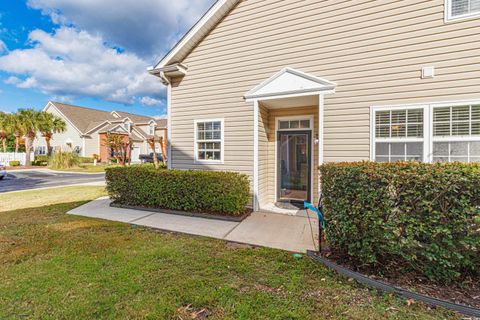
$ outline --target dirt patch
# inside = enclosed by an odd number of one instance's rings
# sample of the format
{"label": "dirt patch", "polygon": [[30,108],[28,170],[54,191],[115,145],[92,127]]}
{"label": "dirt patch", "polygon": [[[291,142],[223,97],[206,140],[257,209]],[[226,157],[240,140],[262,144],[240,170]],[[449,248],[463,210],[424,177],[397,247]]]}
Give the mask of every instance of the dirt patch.
{"label": "dirt patch", "polygon": [[200,320],[207,319],[211,314],[211,312],[206,308],[193,308],[191,304],[189,304],[189,305],[178,308],[175,314],[175,315],[174,319],[183,320],[191,319],[192,320]]}

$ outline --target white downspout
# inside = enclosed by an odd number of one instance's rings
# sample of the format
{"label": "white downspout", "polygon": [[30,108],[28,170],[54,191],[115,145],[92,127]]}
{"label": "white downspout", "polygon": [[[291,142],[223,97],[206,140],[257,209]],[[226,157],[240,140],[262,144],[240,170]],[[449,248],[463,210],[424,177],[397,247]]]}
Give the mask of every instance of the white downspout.
{"label": "white downspout", "polygon": [[258,197],[259,189],[259,139],[258,135],[259,133],[259,107],[258,100],[254,100],[254,121],[253,125],[254,129],[253,135],[254,134],[254,151],[253,182],[253,206],[254,211],[259,211],[259,201]]}

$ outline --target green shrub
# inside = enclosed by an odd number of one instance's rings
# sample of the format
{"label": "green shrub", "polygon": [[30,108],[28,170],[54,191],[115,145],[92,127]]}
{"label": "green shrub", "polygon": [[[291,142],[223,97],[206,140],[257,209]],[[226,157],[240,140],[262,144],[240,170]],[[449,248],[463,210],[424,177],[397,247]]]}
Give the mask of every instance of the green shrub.
{"label": "green shrub", "polygon": [[48,162],[49,158],[47,155],[37,155],[36,154],[35,159],[34,161],[43,162]]}
{"label": "green shrub", "polygon": [[124,205],[149,207],[202,213],[221,214],[235,216],[243,214],[250,197],[248,176],[242,174],[230,172],[163,170],[158,170],[150,166],[132,166],[130,167],[114,167],[106,169],[107,190],[111,199],[116,203]]}
{"label": "green shrub", "polygon": [[480,272],[480,235],[478,222],[480,199],[480,165],[455,163],[445,164],[427,164],[411,162],[391,163],[358,162],[354,163],[326,164],[320,167],[323,198],[322,202],[328,225],[326,234],[330,246],[335,253],[350,260],[357,265],[373,267],[379,272],[393,268],[416,272],[436,281],[447,282],[458,279],[462,276],[471,275],[478,276]]}
{"label": "green shrub", "polygon": [[14,161],[9,161],[9,166],[14,167],[19,166],[21,165],[20,161],[12,160]]}
{"label": "green shrub", "polygon": [[60,152],[56,152],[51,155],[48,162],[48,166],[53,169],[66,169],[74,167],[77,167],[80,163],[80,161],[78,155],[74,153],[70,152],[58,151]]}
{"label": "green shrub", "polygon": [[32,161],[32,165],[35,166],[46,166],[48,165],[48,161],[37,160],[33,160],[35,161]]}

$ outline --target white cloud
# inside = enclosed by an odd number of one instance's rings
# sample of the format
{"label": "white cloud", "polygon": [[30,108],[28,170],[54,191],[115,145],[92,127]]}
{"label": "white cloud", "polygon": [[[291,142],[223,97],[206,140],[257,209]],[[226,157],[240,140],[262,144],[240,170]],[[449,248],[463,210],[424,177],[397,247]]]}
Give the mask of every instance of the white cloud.
{"label": "white cloud", "polygon": [[[106,41],[144,58],[150,59],[161,57],[187,29],[192,26],[215,0],[125,0],[121,1],[115,0],[28,0],[28,5],[33,8],[41,10],[44,14],[49,15],[54,23],[61,25],[73,25],[92,34],[100,34]],[[154,64],[153,60],[150,64]]]}
{"label": "white cloud", "polygon": [[158,99],[156,99],[149,97],[143,97],[140,99],[140,103],[144,105],[151,106],[158,105],[162,103],[162,101]]}
{"label": "white cloud", "polygon": [[6,44],[1,39],[0,42],[0,53],[7,52],[8,50],[8,48]]}
{"label": "white cloud", "polygon": [[8,77],[5,81],[4,79],[4,83],[9,84],[17,84],[22,81],[17,77],[13,76]]}
{"label": "white cloud", "polygon": [[37,29],[31,32],[29,38],[34,48],[24,49],[18,49],[0,57],[0,70],[20,77],[11,77],[6,80],[20,88],[31,88],[38,89],[45,93],[69,99],[88,96],[95,97],[109,101],[131,104],[137,99],[152,102],[145,98],[158,99],[164,95],[164,90],[158,79],[146,73],[146,67],[149,63],[132,53],[120,52],[106,45],[102,35],[93,35],[86,31],[80,31],[72,27],[61,26],[53,35]]}

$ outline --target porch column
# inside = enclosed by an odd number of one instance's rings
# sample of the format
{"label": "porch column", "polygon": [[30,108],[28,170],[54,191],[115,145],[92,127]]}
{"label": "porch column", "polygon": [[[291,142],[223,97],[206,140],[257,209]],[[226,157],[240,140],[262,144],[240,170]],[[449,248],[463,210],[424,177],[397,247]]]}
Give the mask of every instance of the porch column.
{"label": "porch column", "polygon": [[259,105],[258,100],[254,99],[254,121],[253,125],[254,129],[254,142],[253,146],[254,150],[253,165],[253,208],[255,212],[259,210],[258,188],[259,189],[259,143],[258,135],[259,133]]}

